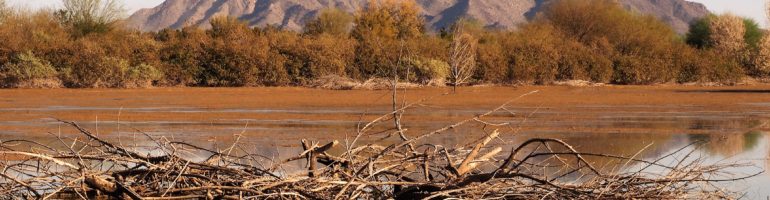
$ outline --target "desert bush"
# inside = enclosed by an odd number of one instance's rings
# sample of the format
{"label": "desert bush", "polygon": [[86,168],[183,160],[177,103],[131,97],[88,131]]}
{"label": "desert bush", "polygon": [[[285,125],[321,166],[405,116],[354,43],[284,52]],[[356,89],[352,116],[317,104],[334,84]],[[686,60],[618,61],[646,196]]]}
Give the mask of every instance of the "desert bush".
{"label": "desert bush", "polygon": [[615,83],[624,84],[650,84],[666,82],[674,80],[679,67],[673,64],[678,59],[674,57],[677,48],[682,46],[681,40],[678,40],[673,30],[668,26],[651,16],[636,16],[621,25],[620,29],[623,30],[620,34],[626,34],[626,38],[621,36],[609,41],[616,51],[616,62],[619,66],[616,65],[614,70],[617,77],[613,78]]}
{"label": "desert bush", "polygon": [[[153,82],[159,82],[161,78],[152,78],[152,80],[139,80],[143,78],[153,77],[157,74],[161,74],[155,66],[150,69],[143,66],[153,66],[160,65],[161,61],[158,56],[161,45],[150,35],[137,32],[120,30],[114,30],[106,33],[86,35],[72,39],[72,45],[59,60],[61,64],[57,68],[61,69],[63,82],[69,87],[87,88],[92,87],[102,88],[107,87],[146,87],[151,86]],[[153,74],[145,77],[131,75],[129,72],[141,72],[133,69],[137,67],[151,71],[146,73]]]}
{"label": "desert bush", "polygon": [[727,55],[734,55],[742,51],[746,48],[746,41],[744,36],[746,32],[745,25],[742,19],[733,15],[726,14],[716,17],[711,20],[709,42],[715,50],[724,53]]}
{"label": "desert bush", "polygon": [[272,48],[277,50],[280,54],[286,58],[285,68],[293,84],[304,85],[315,79],[329,75],[346,76],[346,70],[351,67],[355,56],[355,47],[356,41],[345,37],[338,37],[326,34],[304,37],[295,33],[284,31],[279,31],[266,35],[271,41]]}
{"label": "desert bush", "polygon": [[0,58],[0,63],[6,63],[16,58],[16,55],[30,51],[35,52],[35,56],[51,62],[54,67],[59,67],[62,59],[68,57],[67,51],[70,49],[71,43],[69,35],[67,32],[50,13],[45,11],[29,12],[20,11],[8,16],[0,27]]}
{"label": "desert bush", "polygon": [[57,88],[62,86],[61,82],[58,78],[58,73],[51,64],[47,61],[37,57],[30,51],[24,53],[18,54],[15,60],[2,66],[0,69],[0,80],[2,80],[2,87],[17,88]]}
{"label": "desert bush", "polygon": [[610,0],[563,0],[548,4],[540,19],[535,20],[541,23],[547,23],[552,25],[567,35],[582,43],[587,44],[602,38],[609,38],[613,40],[623,34],[621,29],[622,23],[627,23],[633,18],[632,14],[622,8],[617,2]]}
{"label": "desert bush", "polygon": [[192,86],[199,85],[201,76],[203,63],[206,56],[205,46],[209,43],[211,39],[203,30],[196,28],[186,28],[179,30],[165,30],[157,34],[156,38],[163,44],[162,48],[159,52],[161,63],[159,70],[163,72],[164,76],[161,85],[175,86],[179,85],[184,86]]}
{"label": "desert bush", "polygon": [[414,52],[411,47],[417,39],[423,37],[424,20],[420,15],[418,9],[413,1],[396,1],[392,0],[380,1],[370,0],[366,8],[356,13],[355,25],[352,32],[352,37],[359,41],[356,50],[356,56],[354,64],[357,66],[357,70],[349,71],[349,74],[356,79],[367,79],[371,77],[389,77],[393,75],[398,68],[400,58],[405,57]]}
{"label": "desert bush", "polygon": [[712,66],[706,69],[710,69],[705,76],[705,81],[707,81],[725,84],[734,84],[740,81],[744,77],[745,73],[743,69],[738,61],[723,57],[719,53],[707,51],[704,55],[704,59],[708,59],[703,63],[707,63]]}
{"label": "desert bush", "polygon": [[[763,31],[757,22],[749,18],[738,19],[738,17],[729,14],[723,15],[712,15],[714,14],[693,21],[690,25],[689,31],[686,35],[686,40],[688,44],[698,48],[713,48],[716,43],[721,41],[715,41],[718,39],[722,39],[735,40],[741,38],[737,35],[743,33],[742,40],[745,44],[747,46],[751,48],[757,48],[763,36]],[[714,31],[720,31],[721,36],[716,36],[721,38],[713,38]],[[715,23],[721,23],[719,27],[711,27]],[[738,23],[739,19],[743,24],[742,29]],[[732,27],[726,27],[728,21]],[[715,28],[719,28],[721,30],[716,30]],[[734,34],[731,36],[726,34]]]}
{"label": "desert bush", "polygon": [[359,40],[356,49],[356,55],[354,64],[357,66],[355,70],[348,72],[352,77],[358,79],[367,79],[371,77],[389,77],[393,75],[393,69],[397,66],[399,57],[403,57],[404,46],[398,41],[381,38],[370,38],[363,40]]}
{"label": "desert bush", "polygon": [[559,59],[561,55],[557,44],[562,40],[561,35],[555,32],[554,27],[547,24],[536,24],[522,28],[521,32],[515,34],[508,45],[512,53],[510,57],[512,77],[511,78],[514,82],[523,83],[548,84],[555,80],[558,70]]}
{"label": "desert bush", "polygon": [[420,37],[424,30],[425,23],[414,1],[406,1],[386,0],[382,1],[374,0],[369,0],[366,8],[356,13],[355,25],[352,33],[353,37],[359,40],[363,40],[367,38],[376,37],[392,39],[406,39]]}
{"label": "desert bush", "polygon": [[678,83],[692,83],[701,81],[705,77],[705,73],[710,66],[710,64],[703,61],[704,59],[700,56],[703,56],[702,50],[696,49],[691,49],[683,49],[686,51],[680,52],[680,70],[678,74],[676,79]]}
{"label": "desert bush", "polygon": [[651,84],[665,82],[669,80],[669,76],[667,75],[667,71],[660,71],[659,66],[665,66],[667,61],[666,59],[661,59],[645,56],[621,55],[614,59],[614,72],[613,82],[621,84]]}
{"label": "desert bush", "polygon": [[[552,26],[554,30],[540,34],[562,34],[565,47],[559,47],[562,60],[558,74],[560,79],[570,78],[590,77],[594,81],[610,81],[619,84],[649,84],[669,81],[675,79],[678,66],[671,64],[674,59],[671,54],[680,41],[670,27],[654,17],[636,14],[628,11],[621,7],[617,2],[609,0],[564,0],[547,5],[544,13],[533,23],[538,24],[546,24]],[[612,63],[612,68],[608,68],[608,63]],[[583,46],[571,42],[576,41]]]}
{"label": "desert bush", "polygon": [[745,31],[744,36],[744,40],[746,44],[750,49],[754,49],[758,48],[762,39],[764,35],[764,31],[760,26],[754,19],[748,18],[743,18],[742,20],[744,24]]}
{"label": "desert bush", "polygon": [[210,46],[206,47],[206,57],[203,62],[202,85],[211,86],[255,86],[259,84],[259,72],[257,66],[259,65],[258,61],[243,49],[239,48],[234,48],[230,45],[217,41]]}
{"label": "desert bush", "polygon": [[201,70],[199,79],[200,85],[211,86],[273,86],[286,85],[290,81],[285,67],[286,57],[280,54],[277,49],[271,48],[269,37],[264,35],[272,29],[261,31],[251,29],[244,23],[232,18],[218,18],[211,21],[212,28],[206,32],[211,36],[211,42],[204,44],[205,57],[200,60]]}
{"label": "desert bush", "polygon": [[66,85],[70,87],[87,88],[100,88],[121,87],[123,74],[130,66],[127,60],[113,57],[105,57],[104,55],[97,52],[86,52],[82,53],[79,53],[77,58],[74,59],[69,68],[66,68],[63,73],[64,81]]}
{"label": "desert bush", "polygon": [[720,56],[718,51],[711,49],[704,49],[695,51],[685,52],[686,56],[682,60],[682,68],[677,81],[683,83],[692,82],[711,83],[734,84],[741,80],[744,75],[744,72],[739,62],[728,57]]}
{"label": "desert bush", "polygon": [[745,39],[747,47],[745,51],[746,55],[743,59],[742,65],[748,74],[754,76],[766,76],[770,71],[770,53],[768,49],[769,48],[767,32],[766,34],[754,20],[746,18],[743,20],[746,31],[744,39]]}
{"label": "desert bush", "polygon": [[613,68],[612,61],[607,57],[601,54],[589,47],[575,41],[566,41],[561,48],[561,55],[558,66],[558,74],[556,78],[560,80],[583,80],[602,83],[609,82],[613,74]]}
{"label": "desert bush", "polygon": [[756,71],[757,75],[764,76],[770,75],[770,33],[769,35],[764,36],[758,45],[757,49],[754,52],[752,56],[752,64]]}
{"label": "desert bush", "polygon": [[406,58],[401,61],[409,70],[406,70],[414,73],[408,76],[407,77],[409,81],[415,82],[426,85],[438,86],[442,86],[446,85],[447,78],[450,74],[450,68],[449,64],[443,61],[439,60],[431,59],[421,57],[414,58]]}
{"label": "desert bush", "polygon": [[116,22],[123,18],[125,10],[122,3],[116,0],[63,0],[64,9],[60,10],[57,14],[62,24],[68,25],[71,29],[73,36],[79,37],[88,35],[92,33],[106,33],[114,29]]}
{"label": "desert bush", "polygon": [[448,48],[452,42],[447,39],[430,35],[425,35],[422,37],[408,40],[403,43],[403,50],[402,54],[408,54],[412,56],[418,56],[427,59],[441,60],[447,62],[448,62],[447,55],[449,55],[450,49]]}
{"label": "desert bush", "polygon": [[210,20],[211,28],[207,32],[212,38],[217,39],[222,39],[234,43],[246,41],[248,39],[253,37],[253,32],[246,23],[239,20],[237,18],[224,16],[217,16]]}
{"label": "desert bush", "polygon": [[0,0],[0,24],[2,24],[4,18],[8,15],[9,15],[10,11],[10,10],[7,6],[5,0]]}
{"label": "desert bush", "polygon": [[713,46],[710,44],[711,30],[710,26],[712,19],[716,18],[716,15],[713,14],[696,20],[690,23],[689,30],[685,36],[686,43],[694,47],[702,49],[706,48],[710,48]]}
{"label": "desert bush", "polygon": [[[13,11],[0,24],[0,63],[17,64],[20,56],[33,51],[35,58],[49,63],[66,87],[146,87],[151,85],[174,86],[263,86],[308,85],[323,77],[345,77],[360,82],[367,80],[390,81],[396,74],[401,81],[440,85],[447,76],[444,66],[476,66],[462,72],[464,83],[502,83],[547,84],[557,80],[585,80],[594,82],[624,84],[652,84],[672,81],[687,82],[704,82],[725,81],[733,84],[741,72],[764,76],[770,74],[770,49],[767,37],[762,37],[756,22],[729,16],[709,16],[694,23],[684,41],[672,29],[658,19],[627,11],[614,0],[561,0],[545,4],[545,10],[531,22],[513,30],[488,30],[472,19],[461,19],[451,27],[435,34],[424,34],[425,23],[414,1],[371,0],[366,8],[352,15],[336,10],[325,10],[307,24],[306,33],[298,33],[273,27],[253,28],[235,18],[217,17],[211,20],[211,29],[205,30],[193,27],[149,33],[118,28],[115,19],[119,6],[112,0],[69,0],[63,11]],[[94,10],[82,9],[84,5],[102,5]]]}
{"label": "desert bush", "polygon": [[116,57],[105,56],[91,62],[81,62],[65,71],[64,77],[68,84],[72,87],[105,88],[143,88],[153,86],[153,83],[158,81],[164,76],[158,69],[150,65],[142,64],[132,66],[128,60]]}
{"label": "desert bush", "polygon": [[126,60],[121,58],[113,57],[109,57],[105,56],[98,59],[99,60],[95,66],[91,66],[91,68],[98,72],[93,74],[95,79],[92,79],[93,83],[92,87],[99,88],[109,88],[122,87],[124,82],[123,77],[125,77],[125,72],[127,72],[131,64]]}
{"label": "desert bush", "polygon": [[337,9],[325,9],[320,11],[320,13],[317,18],[308,22],[305,26],[305,33],[311,35],[316,35],[327,34],[338,37],[344,37],[348,36],[353,24],[354,17],[350,14],[344,11]]}
{"label": "desert bush", "polygon": [[346,76],[347,68],[351,67],[355,56],[355,47],[356,41],[351,39],[328,36],[319,36],[312,38],[303,40],[305,50],[307,67],[311,73],[306,78],[315,78],[330,75]]}
{"label": "desert bush", "polygon": [[127,68],[122,78],[121,87],[128,88],[145,88],[153,86],[155,82],[156,82],[163,78],[163,73],[156,68],[150,65],[144,64],[140,64]]}
{"label": "desert bush", "polygon": [[477,69],[474,78],[481,81],[501,84],[509,82],[510,72],[509,63],[509,58],[505,48],[503,46],[502,38],[504,37],[502,33],[490,33],[481,37],[479,41],[479,45],[477,53]]}

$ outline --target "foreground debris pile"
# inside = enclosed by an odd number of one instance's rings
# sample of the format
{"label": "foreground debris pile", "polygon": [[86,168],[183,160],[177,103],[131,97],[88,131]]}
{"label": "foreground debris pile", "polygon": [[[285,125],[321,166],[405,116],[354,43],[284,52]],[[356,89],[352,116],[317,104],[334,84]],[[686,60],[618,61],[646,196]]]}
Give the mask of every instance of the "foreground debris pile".
{"label": "foreground debris pile", "polygon": [[[644,198],[659,199],[682,198],[736,198],[738,194],[722,190],[712,184],[716,182],[738,180],[749,176],[717,180],[725,170],[737,164],[704,165],[696,158],[666,166],[657,160],[646,161],[630,157],[579,152],[563,141],[552,139],[531,139],[509,149],[492,145],[499,137],[498,131],[491,131],[485,136],[464,146],[450,147],[424,143],[425,139],[467,123],[489,123],[482,120],[488,113],[447,127],[411,138],[406,136],[398,121],[398,115],[384,116],[362,126],[357,137],[344,143],[335,141],[327,144],[301,141],[304,151],[298,155],[282,160],[274,160],[251,152],[249,147],[236,142],[227,148],[216,151],[184,143],[149,137],[155,143],[150,150],[141,152],[106,141],[74,123],[65,121],[81,133],[81,137],[59,137],[62,148],[56,148],[32,141],[18,140],[6,140],[1,143],[0,199],[92,199],[96,198],[137,199],[415,199],[443,199],[452,197],[472,199],[491,198],[518,199],[591,199]],[[399,142],[386,146],[357,143],[373,126],[395,118],[395,127],[391,135],[400,138]],[[595,166],[589,161],[591,157],[616,160],[619,166],[638,166],[635,171],[621,170],[606,170],[607,166]],[[206,160],[193,159],[191,155],[209,155]],[[344,149],[342,153],[329,153],[333,148]],[[303,166],[302,169],[289,170],[290,166]],[[501,107],[489,113],[505,109]]]}

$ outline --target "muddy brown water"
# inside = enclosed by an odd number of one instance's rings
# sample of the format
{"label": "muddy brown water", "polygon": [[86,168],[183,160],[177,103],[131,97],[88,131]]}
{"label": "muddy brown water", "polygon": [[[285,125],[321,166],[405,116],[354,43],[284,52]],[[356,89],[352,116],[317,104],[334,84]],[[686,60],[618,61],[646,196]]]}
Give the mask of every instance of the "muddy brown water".
{"label": "muddy brown water", "polygon": [[[539,92],[514,101],[507,107],[510,112],[496,113],[489,117],[490,122],[512,124],[496,128],[502,132],[502,141],[510,145],[532,138],[556,138],[564,140],[583,152],[623,155],[633,155],[641,151],[639,157],[650,159],[666,155],[697,141],[706,141],[696,151],[697,156],[705,159],[707,163],[748,163],[754,166],[731,169],[739,176],[763,171],[770,163],[770,86],[711,87],[671,86],[528,87],[479,87],[461,88],[457,94],[447,94],[450,90],[443,88],[408,89],[399,92],[399,104],[411,103],[428,98],[425,102],[405,113],[403,121],[410,137],[481,114],[523,94],[535,91]],[[299,139],[323,141],[344,140],[355,135],[356,126],[388,112],[392,108],[390,91],[336,91],[299,88],[155,88],[157,89],[117,90],[110,89],[0,90],[0,140],[25,139],[54,143],[53,135],[75,136],[75,131],[55,119],[75,121],[99,135],[124,144],[142,145],[145,141],[137,131],[212,148],[226,148],[236,138],[253,145],[263,155],[276,158],[298,153]],[[445,145],[465,145],[493,129],[474,123],[431,138],[427,142]],[[770,174],[724,185],[734,190],[745,191],[747,199],[767,199],[770,194]],[[364,142],[383,142],[380,134],[365,138]],[[668,163],[685,155],[675,155]],[[392,123],[382,123],[381,127],[390,127]]]}

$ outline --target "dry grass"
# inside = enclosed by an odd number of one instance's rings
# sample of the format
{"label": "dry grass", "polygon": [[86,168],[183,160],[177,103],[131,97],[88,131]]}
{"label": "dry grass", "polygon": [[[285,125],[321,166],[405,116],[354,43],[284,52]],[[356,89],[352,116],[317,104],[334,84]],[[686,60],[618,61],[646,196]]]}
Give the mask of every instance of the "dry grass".
{"label": "dry grass", "polygon": [[[313,81],[309,86],[313,88],[327,89],[334,90],[387,90],[392,88],[393,84],[392,80],[381,78],[371,78],[363,82],[358,81],[350,78],[332,75],[319,78]],[[400,89],[409,88],[418,88],[422,86],[420,84],[399,82],[396,86]]]}
{"label": "dry grass", "polygon": [[62,82],[62,81],[57,78],[48,78],[44,79],[34,79],[17,83],[9,87],[12,88],[44,88],[48,89],[63,88],[64,86]]}

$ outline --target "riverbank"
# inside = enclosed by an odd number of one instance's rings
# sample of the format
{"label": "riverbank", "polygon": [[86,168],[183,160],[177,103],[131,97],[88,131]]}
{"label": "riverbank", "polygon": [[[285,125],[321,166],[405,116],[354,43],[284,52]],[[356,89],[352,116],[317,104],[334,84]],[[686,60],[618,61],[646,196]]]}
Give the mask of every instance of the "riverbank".
{"label": "riverbank", "polygon": [[[132,89],[0,89],[0,108],[18,108],[46,106],[63,106],[98,107],[102,106],[130,108],[151,106],[155,105],[189,107],[226,108],[235,106],[239,108],[279,108],[308,106],[315,107],[376,107],[390,105],[390,90],[330,90],[296,87],[255,87],[223,88],[172,87],[166,88]],[[537,94],[518,100],[516,104],[524,106],[578,106],[601,105],[668,105],[672,104],[687,105],[727,105],[739,103],[760,103],[770,101],[770,85],[726,86],[715,87],[707,86],[664,85],[654,86],[625,86],[607,85],[590,87],[554,86],[520,86],[516,87],[494,86],[460,87],[457,93],[452,93],[452,88],[444,87],[432,87],[401,89],[398,93],[408,101],[414,101],[443,94],[452,94],[431,100],[432,104],[444,106],[467,106],[480,107],[497,105],[525,93],[539,90]]]}

